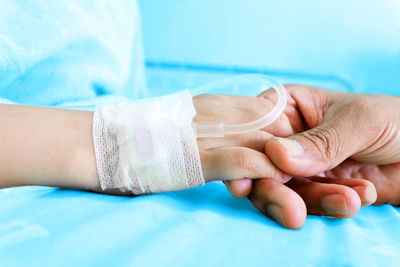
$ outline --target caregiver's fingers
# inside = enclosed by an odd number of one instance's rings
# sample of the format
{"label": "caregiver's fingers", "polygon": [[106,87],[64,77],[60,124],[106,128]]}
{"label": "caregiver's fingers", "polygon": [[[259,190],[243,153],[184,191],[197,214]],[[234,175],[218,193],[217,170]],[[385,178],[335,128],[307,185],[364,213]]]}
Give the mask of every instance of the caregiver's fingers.
{"label": "caregiver's fingers", "polygon": [[328,184],[308,181],[307,179],[298,178],[294,178],[286,184],[289,187],[299,194],[306,204],[308,213],[320,215],[325,215],[340,218],[347,218],[355,216],[361,208],[361,199],[357,192],[348,186],[336,184]]}
{"label": "caregiver's fingers", "polygon": [[249,197],[249,199],[255,207],[268,216],[272,218],[283,226],[290,229],[297,229],[302,227],[306,219],[307,213],[306,207],[304,202],[298,194],[284,185],[272,179],[263,179],[253,180],[253,189]]}
{"label": "caregiver's fingers", "polygon": [[244,179],[240,179],[228,181],[223,181],[228,190],[231,194],[233,196],[237,198],[242,198],[246,197],[251,193],[252,189],[252,179],[246,178],[242,178]]}
{"label": "caregiver's fingers", "polygon": [[355,178],[341,178],[321,177],[312,177],[307,179],[313,182],[328,184],[332,184],[343,185],[348,187],[356,191],[360,198],[363,207],[371,205],[375,203],[377,199],[377,191],[374,184],[368,180]]}
{"label": "caregiver's fingers", "polygon": [[275,179],[280,182],[287,182],[291,177],[280,170],[274,165],[272,163],[265,154],[248,148],[240,147],[225,147],[223,148],[219,148],[207,150],[200,150],[200,155],[203,173],[203,175],[207,182],[218,180],[231,180],[245,178],[258,178],[262,177]]}

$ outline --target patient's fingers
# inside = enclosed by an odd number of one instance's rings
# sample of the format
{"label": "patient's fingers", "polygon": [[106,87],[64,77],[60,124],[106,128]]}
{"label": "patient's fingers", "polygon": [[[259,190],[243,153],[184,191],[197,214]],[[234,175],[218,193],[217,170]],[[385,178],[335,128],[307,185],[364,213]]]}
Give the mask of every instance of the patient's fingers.
{"label": "patient's fingers", "polygon": [[361,202],[360,197],[355,190],[345,185],[324,183],[316,182],[312,182],[306,179],[298,178],[294,178],[290,181],[286,185],[298,193],[305,202],[307,207],[308,213],[322,215],[327,215],[339,218],[347,218],[355,216],[361,207]]}
{"label": "patient's fingers", "polygon": [[204,150],[211,149],[226,147],[244,147],[252,149],[260,152],[264,152],[265,144],[268,139],[272,137],[271,134],[264,131],[256,131],[250,133],[235,135],[228,135],[223,138],[199,138],[197,142],[198,142],[198,146],[200,150]]}
{"label": "patient's fingers", "polygon": [[[289,122],[294,133],[301,132],[305,130],[304,119],[300,114],[298,110],[297,103],[292,94],[297,91],[301,90],[305,90],[303,86],[287,84],[283,86],[287,89],[288,97],[287,105],[284,111],[284,115]],[[277,102],[277,96],[273,90],[268,90],[257,96],[273,103]]]}
{"label": "patient's fingers", "polygon": [[249,197],[250,200],[255,207],[265,214],[271,217],[283,226],[290,229],[298,229],[304,224],[307,213],[306,207],[304,202],[298,194],[284,185],[272,179],[258,179],[253,181],[253,189]]}
{"label": "patient's fingers", "polygon": [[[227,124],[241,124],[260,119],[268,113],[274,108],[275,104],[268,99],[245,96],[223,95],[199,95],[193,98],[196,111],[197,111],[194,121],[197,122],[223,122]],[[285,115],[283,115],[262,130],[266,131],[278,137],[286,137],[293,134],[291,123]]]}
{"label": "patient's fingers", "polygon": [[246,197],[251,193],[252,189],[252,179],[244,178],[240,179],[228,181],[223,181],[226,186],[228,190],[232,195],[233,196],[237,198],[242,198]]}
{"label": "patient's fingers", "polygon": [[231,180],[245,178],[261,178],[259,177],[271,178],[281,182],[287,182],[291,177],[281,171],[273,165],[265,154],[248,148],[240,147],[227,147],[223,148],[219,148],[201,151],[200,152],[203,174],[207,182],[217,180]]}
{"label": "patient's fingers", "polygon": [[263,131],[264,131],[268,132],[277,137],[287,137],[294,134],[294,130],[290,121],[286,114],[282,114],[281,116],[272,123],[261,129]]}

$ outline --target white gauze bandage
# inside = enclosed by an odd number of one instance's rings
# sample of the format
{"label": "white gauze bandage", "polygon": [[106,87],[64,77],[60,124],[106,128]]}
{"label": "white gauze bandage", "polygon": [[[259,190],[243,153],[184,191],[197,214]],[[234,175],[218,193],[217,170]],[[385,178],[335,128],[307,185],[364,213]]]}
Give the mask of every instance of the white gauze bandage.
{"label": "white gauze bandage", "polygon": [[175,94],[137,101],[128,101],[112,105],[98,106],[94,114],[93,123],[93,137],[98,173],[102,190],[118,188],[122,191],[131,191],[134,195],[181,190],[205,184],[202,174],[200,158],[194,131],[191,125],[193,118],[196,114],[190,92],[186,90]]}

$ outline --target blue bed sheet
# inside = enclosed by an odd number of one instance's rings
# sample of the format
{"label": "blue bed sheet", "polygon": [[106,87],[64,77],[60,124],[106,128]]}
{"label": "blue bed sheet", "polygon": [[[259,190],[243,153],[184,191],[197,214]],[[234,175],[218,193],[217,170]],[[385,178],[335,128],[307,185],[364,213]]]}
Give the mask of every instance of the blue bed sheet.
{"label": "blue bed sheet", "polygon": [[345,220],[309,215],[303,229],[294,231],[285,229],[263,215],[246,199],[234,199],[220,182],[214,182],[205,186],[184,191],[134,197],[111,196],[73,190],[41,187],[24,187],[0,190],[0,212],[1,216],[0,237],[0,266],[81,266],[85,265],[108,266],[306,266],[397,266],[400,262],[400,209],[389,205],[365,208],[354,218]]}
{"label": "blue bed sheet", "polygon": [[[309,215],[303,228],[299,230],[287,230],[263,215],[246,199],[234,199],[221,182],[214,182],[204,186],[184,191],[134,197],[112,196],[74,190],[33,186],[4,189],[0,190],[0,266],[205,266],[400,266],[400,208],[389,205],[363,208],[358,215],[350,219],[339,219]],[[179,84],[159,82],[166,76],[170,82],[175,73],[149,69],[149,83],[163,88],[165,92],[179,88]],[[202,80],[213,79],[221,74],[202,74],[208,76]],[[334,86],[334,82],[325,81],[321,85]]]}

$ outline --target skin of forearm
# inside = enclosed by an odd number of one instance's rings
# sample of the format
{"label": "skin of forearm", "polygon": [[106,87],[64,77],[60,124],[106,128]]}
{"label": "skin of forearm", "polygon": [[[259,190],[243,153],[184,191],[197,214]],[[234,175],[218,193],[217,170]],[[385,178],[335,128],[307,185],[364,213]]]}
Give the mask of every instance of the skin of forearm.
{"label": "skin of forearm", "polygon": [[0,187],[4,187],[28,185],[37,185],[54,186],[92,190],[98,190],[99,188],[92,134],[92,124],[93,112],[68,110],[29,106],[0,104]]}

